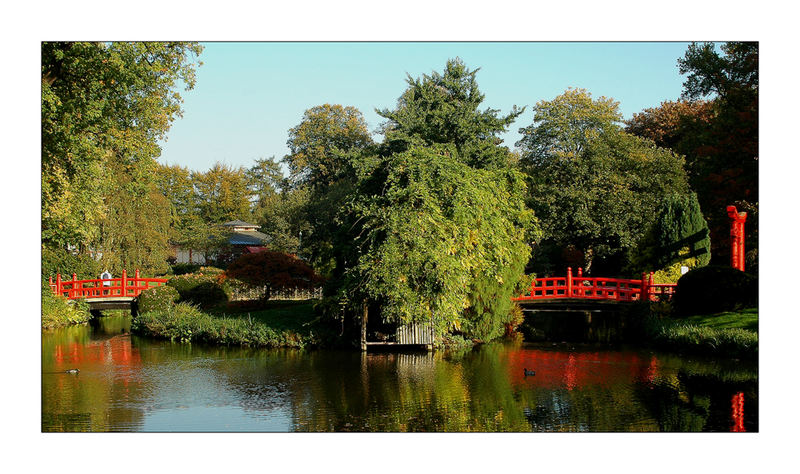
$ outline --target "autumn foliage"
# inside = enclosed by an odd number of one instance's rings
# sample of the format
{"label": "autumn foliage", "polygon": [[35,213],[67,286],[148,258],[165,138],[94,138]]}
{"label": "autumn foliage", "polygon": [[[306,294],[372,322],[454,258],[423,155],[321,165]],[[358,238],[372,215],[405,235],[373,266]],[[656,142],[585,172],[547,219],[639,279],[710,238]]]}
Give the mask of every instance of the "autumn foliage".
{"label": "autumn foliage", "polygon": [[230,264],[225,274],[226,278],[233,278],[251,286],[266,289],[265,298],[268,299],[272,291],[291,289],[309,289],[319,286],[323,280],[307,263],[295,256],[280,252],[266,250],[255,254],[244,254]]}

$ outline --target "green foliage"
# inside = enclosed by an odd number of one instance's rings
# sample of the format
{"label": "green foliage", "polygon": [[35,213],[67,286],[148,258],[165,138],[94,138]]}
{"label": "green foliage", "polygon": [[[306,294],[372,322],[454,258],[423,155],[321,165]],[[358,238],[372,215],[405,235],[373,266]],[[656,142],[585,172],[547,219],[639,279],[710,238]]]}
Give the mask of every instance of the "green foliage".
{"label": "green foliage", "polygon": [[190,273],[196,273],[200,268],[200,264],[179,263],[181,264],[176,264],[172,266],[172,274],[177,276],[178,275],[182,275]]}
{"label": "green foliage", "polygon": [[47,247],[85,246],[101,234],[100,223],[108,209],[106,189],[113,188],[107,163],[114,162],[134,166],[152,161],[161,152],[157,142],[163,138],[171,123],[180,113],[181,98],[174,90],[179,80],[190,90],[194,85],[196,63],[189,58],[202,52],[202,46],[190,43],[135,42],[131,43],[44,42],[42,46],[42,241]]}
{"label": "green foliage", "polygon": [[[282,192],[264,198],[254,212],[255,219],[261,226],[262,231],[269,236],[269,247],[273,250],[288,253],[301,253],[301,244],[308,244],[312,234],[309,211],[311,204],[311,193],[307,185],[293,188],[284,188]],[[321,205],[317,201],[314,205]],[[317,236],[317,240],[322,238]]]}
{"label": "green foliage", "polygon": [[105,200],[107,207],[107,212],[99,222],[100,232],[97,237],[90,241],[89,246],[102,255],[101,262],[104,267],[120,271],[124,268],[137,268],[146,273],[165,273],[168,267],[166,261],[169,250],[169,235],[171,218],[169,204],[164,196],[158,191],[154,177],[156,166],[152,160],[144,160],[133,166],[129,164],[125,165],[113,160],[107,164],[106,168],[111,171],[113,185],[106,190]]}
{"label": "green foliage", "polygon": [[470,167],[457,157],[455,146],[437,148],[412,148],[409,152],[395,154],[384,162],[381,170],[365,174],[350,205],[355,247],[352,254],[357,256],[357,263],[347,271],[344,291],[353,301],[368,300],[378,302],[383,321],[401,323],[432,321],[439,332],[462,331],[470,337],[488,340],[503,334],[505,324],[511,320],[511,296],[531,282],[521,280],[530,250],[528,242],[536,236],[537,228],[533,214],[525,208],[523,200],[525,186],[522,175],[512,170],[478,170]]}
{"label": "green foliage", "polygon": [[243,167],[236,168],[217,162],[214,166],[204,173],[192,173],[192,180],[196,193],[198,217],[206,224],[219,224],[236,219],[247,220],[250,214],[250,192],[248,188],[249,181],[247,173]]}
{"label": "green foliage", "polygon": [[180,294],[175,288],[167,285],[163,285],[158,287],[152,288],[142,292],[136,299],[136,303],[139,312],[162,311],[166,311],[180,299]]}
{"label": "green foliage", "polygon": [[315,273],[312,267],[297,257],[280,252],[266,250],[253,254],[243,254],[229,265],[224,277],[241,281],[253,287],[266,288],[264,299],[269,299],[272,292],[288,289],[313,288],[321,285],[323,279]]}
{"label": "green foliage", "polygon": [[460,58],[447,60],[443,73],[434,72],[417,79],[407,78],[408,88],[398,100],[397,108],[393,111],[382,110],[377,113],[388,120],[383,126],[385,140],[382,146],[384,155],[408,150],[415,146],[428,146],[442,144],[452,144],[457,152],[454,156],[471,166],[481,168],[495,168],[507,166],[511,159],[508,149],[501,146],[502,140],[498,137],[524,110],[516,107],[505,117],[498,116],[498,110],[488,108],[480,112],[479,108],[485,97],[480,91],[476,79],[477,70],[469,70]]}
{"label": "green foliage", "polygon": [[62,277],[71,279],[71,274],[76,274],[78,279],[97,279],[103,270],[99,262],[87,255],[74,254],[71,252],[62,248],[43,247],[42,252],[41,262],[42,268],[42,277],[46,282],[51,276],[55,280],[57,274],[60,273]]}
{"label": "green foliage", "polygon": [[749,248],[757,248],[759,124],[758,75],[758,43],[727,42],[719,46],[711,43],[692,43],[678,63],[680,74],[687,74],[681,102],[664,102],[660,107],[637,113],[627,127],[630,132],[656,140],[657,146],[668,147],[685,156],[691,185],[709,224],[714,260],[719,263],[727,261],[729,253],[726,206],[733,204],[749,213],[746,231]]}
{"label": "green foliage", "polygon": [[60,296],[55,296],[46,281],[42,286],[41,292],[42,312],[42,329],[49,329],[76,324],[82,324],[88,322],[91,317],[88,306],[85,302],[77,300],[71,302]]}
{"label": "green foliage", "polygon": [[179,293],[181,302],[188,302],[205,307],[209,307],[219,305],[228,301],[230,296],[221,283],[221,275],[206,275],[199,273],[195,273],[176,276],[168,280],[167,285],[176,289]]}
{"label": "green foliage", "polygon": [[362,115],[356,108],[325,104],[306,111],[300,124],[290,130],[288,144],[291,153],[283,158],[290,170],[289,184],[279,196],[273,196],[257,217],[273,240],[271,247],[275,251],[295,252],[308,257],[314,264],[315,268],[323,268],[327,274],[333,266],[335,241],[340,230],[333,221],[352,187],[354,176],[352,161],[361,155],[364,149],[372,146],[372,140]]}
{"label": "green foliage", "polygon": [[200,275],[212,275],[216,276],[223,275],[226,271],[223,269],[211,266],[200,266],[197,271]]}
{"label": "green foliage", "polygon": [[665,197],[658,211],[656,219],[649,231],[639,243],[638,247],[631,258],[635,273],[652,269],[671,270],[670,274],[675,276],[673,282],[680,276],[680,266],[686,266],[690,269],[707,265],[711,259],[710,250],[711,246],[708,227],[700,210],[700,206],[695,193],[687,195],[669,195]]}
{"label": "green foliage", "polygon": [[758,297],[758,279],[737,269],[725,266],[705,266],[689,271],[678,280],[675,294],[673,298],[673,305],[676,314],[682,316],[713,313],[730,310],[740,307],[749,307],[757,305]]}
{"label": "green foliage", "polygon": [[521,163],[531,180],[529,203],[542,223],[544,234],[544,244],[564,249],[572,246],[583,255],[583,265],[589,271],[595,258],[621,262],[606,272],[620,272],[626,254],[636,246],[652,223],[663,196],[671,194],[686,195],[689,189],[682,158],[668,150],[657,148],[652,142],[624,133],[616,122],[620,116],[617,103],[605,98],[594,100],[584,90],[570,90],[550,102],[540,102],[535,108],[534,125],[520,131],[526,135],[518,144],[523,152]]}
{"label": "green foliage", "polygon": [[523,137],[516,145],[524,151],[521,162],[525,166],[537,166],[552,160],[576,158],[580,157],[590,143],[604,135],[618,133],[622,116],[619,110],[619,103],[610,98],[602,97],[596,100],[584,89],[570,89],[551,101],[540,101],[534,108],[534,124],[519,130]]}
{"label": "green foliage", "polygon": [[737,99],[741,95],[749,95],[757,92],[758,86],[758,44],[754,42],[729,42],[722,45],[722,57],[717,51],[713,43],[692,43],[688,48],[684,57],[678,60],[679,72],[688,75],[684,84],[683,98],[695,99],[714,94],[728,101]]}
{"label": "green foliage", "polygon": [[289,130],[289,138],[286,143],[291,153],[284,158],[290,169],[292,182],[296,185],[306,184],[312,187],[326,186],[338,179],[347,166],[347,153],[352,150],[362,149],[373,143],[365,121],[360,111],[354,107],[338,105],[325,104],[306,110],[300,124]]}

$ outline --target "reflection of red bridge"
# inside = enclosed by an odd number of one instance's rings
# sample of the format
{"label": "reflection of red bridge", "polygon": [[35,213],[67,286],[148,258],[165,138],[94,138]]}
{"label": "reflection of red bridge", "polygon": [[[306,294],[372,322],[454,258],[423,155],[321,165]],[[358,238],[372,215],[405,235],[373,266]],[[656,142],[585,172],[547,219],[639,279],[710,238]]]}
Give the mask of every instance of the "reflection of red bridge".
{"label": "reflection of red bridge", "polygon": [[677,284],[654,284],[652,271],[649,275],[643,273],[641,279],[629,279],[594,277],[583,277],[581,268],[578,269],[577,276],[572,276],[572,268],[567,268],[567,277],[558,277],[538,278],[533,282],[529,293],[511,299],[518,301],[564,299],[608,300],[630,302],[628,301],[669,299],[673,294]]}

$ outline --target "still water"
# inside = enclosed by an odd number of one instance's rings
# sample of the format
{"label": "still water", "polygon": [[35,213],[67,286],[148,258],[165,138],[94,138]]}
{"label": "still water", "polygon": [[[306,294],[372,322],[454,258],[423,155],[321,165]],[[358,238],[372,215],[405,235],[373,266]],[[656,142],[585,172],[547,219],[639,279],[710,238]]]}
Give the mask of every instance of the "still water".
{"label": "still water", "polygon": [[[42,431],[178,431],[242,432],[335,431],[513,431],[517,432],[570,431],[758,431],[757,363],[751,362],[681,356],[638,350],[588,345],[511,342],[492,344],[457,353],[372,353],[320,350],[268,350],[184,344],[131,336],[129,317],[117,316],[94,319],[92,324],[42,333]],[[525,376],[525,369],[536,371],[534,376]],[[77,374],[64,372],[76,368]]]}

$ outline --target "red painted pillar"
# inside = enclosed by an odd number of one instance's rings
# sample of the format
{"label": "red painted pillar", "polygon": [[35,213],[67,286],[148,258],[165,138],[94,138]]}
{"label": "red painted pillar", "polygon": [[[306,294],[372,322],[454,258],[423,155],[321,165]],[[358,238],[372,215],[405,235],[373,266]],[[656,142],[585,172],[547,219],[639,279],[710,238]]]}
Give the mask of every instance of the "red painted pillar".
{"label": "red painted pillar", "polygon": [[577,296],[582,298],[583,294],[583,286],[584,288],[582,277],[583,279],[582,271],[582,267],[579,267],[577,271],[578,281]]}
{"label": "red painted pillar", "polygon": [[566,291],[566,297],[572,297],[572,271],[571,267],[568,267],[567,269],[566,286],[567,290]]}
{"label": "red painted pillar", "polygon": [[56,287],[55,291],[57,295],[61,295],[61,277],[60,273],[58,273],[56,279]]}
{"label": "red painted pillar", "polygon": [[747,212],[737,212],[736,206],[728,206],[727,211],[730,223],[731,266],[740,270],[744,271],[744,242],[745,238],[744,233],[744,225],[747,216]]}
{"label": "red painted pillar", "polygon": [[127,285],[127,274],[125,269],[123,269],[122,274],[121,284],[122,290],[122,295],[120,296],[127,296],[127,291],[126,287]]}
{"label": "red painted pillar", "polygon": [[69,297],[72,298],[76,296],[77,278],[76,274],[74,273],[73,272],[72,279],[71,289],[69,293]]}
{"label": "red painted pillar", "polygon": [[133,297],[134,296],[138,296],[138,295],[141,290],[138,288],[140,285],[139,278],[140,280],[140,273],[139,269],[135,269],[135,275],[134,286],[135,288]]}
{"label": "red painted pillar", "polygon": [[648,296],[648,300],[651,300],[653,295],[651,294],[654,283],[654,272],[651,271],[649,275],[648,286],[648,293],[647,291]]}
{"label": "red painted pillar", "polygon": [[648,286],[648,282],[645,271],[643,272],[641,276],[641,286],[640,301],[647,301],[649,298],[648,294],[649,294]]}

